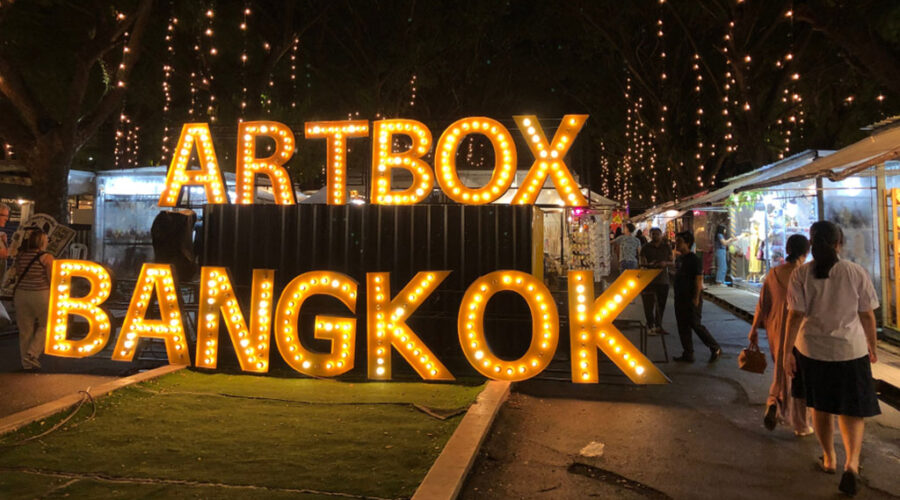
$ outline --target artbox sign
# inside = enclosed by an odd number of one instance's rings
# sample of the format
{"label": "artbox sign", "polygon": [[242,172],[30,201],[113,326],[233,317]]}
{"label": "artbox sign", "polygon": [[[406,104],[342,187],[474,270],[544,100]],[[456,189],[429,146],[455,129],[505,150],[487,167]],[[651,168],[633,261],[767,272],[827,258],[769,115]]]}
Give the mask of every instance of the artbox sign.
{"label": "artbox sign", "polygon": [[[434,169],[423,159],[432,149],[432,133],[422,122],[406,119],[375,120],[372,129],[371,203],[383,205],[411,205],[421,202],[434,190],[435,181],[450,199],[462,204],[481,205],[496,201],[510,188],[515,178],[517,152],[511,133],[498,121],[485,117],[467,117],[452,123],[442,134],[436,144]],[[285,166],[296,149],[293,132],[285,124],[269,121],[239,122],[235,171],[237,204],[253,204],[257,174],[269,177],[277,204],[295,204],[293,188]],[[512,204],[534,204],[548,176],[567,206],[585,206],[589,203],[580,191],[564,159],[589,115],[565,115],[550,143],[535,115],[513,117],[535,159],[513,200]],[[208,124],[204,123],[188,123],[183,126],[159,205],[166,207],[176,206],[183,186],[203,186],[209,204],[223,204],[228,202],[224,183]],[[306,139],[325,139],[327,151],[326,166],[327,201],[330,206],[346,204],[346,173],[348,141],[370,135],[369,122],[365,120],[343,121],[307,122],[304,127]],[[495,163],[492,177],[486,185],[476,188],[466,186],[459,178],[456,165],[457,149],[465,137],[473,134],[486,135],[494,149]],[[395,189],[391,184],[392,169],[407,170],[413,177],[409,187]],[[274,153],[264,158],[257,157],[256,143],[260,136],[275,141]],[[403,153],[393,151],[394,136],[406,136],[411,144]],[[188,169],[188,162],[195,149],[200,165],[200,169]]]}
{"label": "artbox sign", "polygon": [[[243,371],[258,373],[268,372],[273,335],[280,357],[297,372],[316,377],[334,377],[351,371],[356,364],[358,283],[351,277],[335,271],[311,271],[295,277],[279,292],[274,287],[274,269],[253,269],[249,315],[238,302],[228,268],[202,267],[194,364],[200,368],[216,369],[222,320]],[[418,204],[433,190],[435,179],[450,199],[467,204],[485,204],[496,200],[510,187],[515,176],[516,150],[509,131],[494,119],[477,117],[462,119],[450,125],[437,142],[434,170],[421,159],[430,151],[431,133],[423,124],[410,120],[382,120],[374,123],[371,199],[375,204]],[[477,278],[467,289],[459,306],[457,327],[460,346],[471,366],[488,378],[513,381],[527,380],[544,370],[553,359],[560,336],[557,306],[544,282],[529,274],[512,270],[498,270]],[[613,325],[614,318],[656,277],[657,270],[627,270],[602,294],[595,299],[592,271],[568,272],[569,328],[572,380],[578,383],[597,383],[599,350],[636,384],[668,383],[668,378]],[[400,292],[391,291],[389,272],[366,273],[365,305],[367,370],[369,380],[389,380],[392,375],[392,355],[394,351],[425,380],[454,380],[454,376],[406,322],[452,271],[420,271]],[[100,307],[110,295],[112,284],[108,271],[101,265],[85,260],[54,260],[48,315],[46,354],[80,358],[97,354],[112,338],[110,315]],[[191,364],[183,314],[172,269],[168,264],[145,263],[140,272],[111,359],[131,362],[141,338],[163,339],[171,364]],[[246,122],[240,123],[236,181],[237,203],[252,204],[256,174],[269,176],[278,204],[294,204],[293,190],[284,166],[295,148],[291,129],[276,122]],[[573,207],[587,204],[563,160],[587,115],[566,115],[549,144],[535,116],[514,117],[536,159],[511,203],[533,204],[548,175],[565,201]],[[226,203],[225,189],[207,124],[185,124],[159,205],[176,206],[183,186],[204,186],[209,203]],[[484,332],[485,308],[493,295],[505,291],[516,293],[526,301],[532,315],[531,343],[525,355],[513,361],[500,358],[491,351]],[[345,204],[346,140],[369,135],[368,121],[306,123],[306,137],[327,139],[328,204]],[[494,146],[496,162],[491,180],[481,188],[463,186],[455,170],[456,149],[464,136],[474,133],[486,135]],[[300,332],[299,315],[305,300],[318,294],[337,298],[348,310],[347,316],[315,316],[312,337],[330,341],[329,352],[312,351],[300,341],[311,332]],[[390,169],[406,169],[414,175],[411,186],[398,190],[390,186]],[[78,340],[68,338],[70,315],[87,319],[88,333]],[[276,140],[275,152],[267,158],[257,158],[255,144],[260,135]],[[411,148],[399,153],[392,150],[394,134],[411,138]],[[72,280],[86,279],[90,292],[80,297],[71,296]],[[188,169],[188,161],[195,147],[201,168]],[[152,302],[158,303],[159,319],[146,318]]]}

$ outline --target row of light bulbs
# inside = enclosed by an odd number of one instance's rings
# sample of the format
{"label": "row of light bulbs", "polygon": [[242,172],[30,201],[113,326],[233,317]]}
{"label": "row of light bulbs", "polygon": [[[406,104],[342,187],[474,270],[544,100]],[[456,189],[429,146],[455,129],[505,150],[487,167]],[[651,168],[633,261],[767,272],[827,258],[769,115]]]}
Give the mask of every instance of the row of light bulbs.
{"label": "row of light bulbs", "polygon": [[[294,278],[282,291],[274,310],[274,270],[254,269],[249,329],[234,293],[231,277],[224,267],[202,267],[196,359],[196,366],[211,369],[217,367],[219,317],[223,317],[242,370],[264,374],[268,370],[271,332],[274,326],[276,343],[287,364],[300,373],[315,376],[337,376],[353,369],[356,340],[356,320],[350,317],[315,316],[314,338],[331,341],[332,348],[327,352],[314,352],[301,345],[297,321],[304,301],[314,295],[336,297],[350,312],[356,311],[357,282],[340,272],[310,271]],[[542,281],[522,271],[495,271],[476,280],[467,288],[459,308],[458,331],[462,352],[476,370],[490,378],[514,381],[525,380],[544,370],[552,360],[559,340],[557,304]],[[569,271],[570,325],[573,379],[578,382],[597,382],[597,349],[604,351],[635,383],[663,383],[667,379],[611,323],[659,271],[632,271],[625,272],[605,293],[593,301],[593,275],[591,271]],[[453,380],[453,376],[405,322],[451,272],[447,271],[426,271],[418,273],[394,298],[391,294],[389,273],[367,273],[368,358],[370,379],[391,379],[391,353],[394,349],[426,380]],[[47,353],[68,357],[87,357],[104,348],[109,339],[111,322],[100,306],[110,296],[111,279],[104,267],[87,261],[55,260],[50,300]],[[163,338],[170,364],[190,364],[178,291],[169,264],[144,263],[111,359],[131,362],[140,338]],[[484,333],[485,307],[494,294],[510,290],[524,298],[531,312],[532,329],[530,349],[518,360],[505,360],[492,353]],[[73,314],[88,319],[89,333],[79,340],[67,339],[68,317]],[[91,286],[88,295],[76,298],[70,296],[72,277],[85,278]],[[146,319],[148,307],[156,297],[161,319]]]}

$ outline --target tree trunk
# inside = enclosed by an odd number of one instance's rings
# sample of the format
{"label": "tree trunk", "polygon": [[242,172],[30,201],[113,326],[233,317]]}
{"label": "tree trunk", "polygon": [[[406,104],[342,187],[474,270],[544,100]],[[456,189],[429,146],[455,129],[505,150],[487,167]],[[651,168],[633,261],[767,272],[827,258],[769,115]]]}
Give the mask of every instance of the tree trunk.
{"label": "tree trunk", "polygon": [[31,176],[35,206],[35,213],[44,213],[52,216],[60,223],[64,224],[68,222],[68,176],[74,154],[73,148],[66,148],[58,135],[50,133],[39,138],[34,148],[24,157],[24,162]]}

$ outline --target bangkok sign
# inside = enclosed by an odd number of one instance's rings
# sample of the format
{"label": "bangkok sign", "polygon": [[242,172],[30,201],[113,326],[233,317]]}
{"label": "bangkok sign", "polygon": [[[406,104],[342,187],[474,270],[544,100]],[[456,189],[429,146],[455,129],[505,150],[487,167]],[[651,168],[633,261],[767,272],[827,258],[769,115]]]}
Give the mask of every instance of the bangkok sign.
{"label": "bangkok sign", "polygon": [[[351,277],[336,271],[310,271],[295,277],[278,293],[274,286],[274,269],[253,269],[248,319],[235,294],[228,268],[205,266],[201,270],[194,365],[201,368],[216,369],[219,349],[220,319],[224,324],[243,372],[267,373],[273,334],[280,357],[293,369],[308,376],[333,377],[352,371],[356,363],[358,283]],[[498,120],[472,116],[452,123],[437,140],[434,170],[422,159],[431,149],[431,132],[420,122],[402,119],[377,121],[373,123],[372,203],[390,205],[408,205],[420,202],[433,191],[435,179],[447,196],[460,203],[479,205],[494,202],[512,186],[516,165],[516,149],[510,133]],[[457,326],[460,348],[473,368],[488,378],[521,382],[542,372],[552,360],[559,341],[559,316],[550,291],[542,281],[522,271],[498,270],[477,278],[467,289],[459,306]],[[592,271],[568,271],[569,326],[572,382],[597,383],[599,350],[636,384],[668,383],[668,378],[613,325],[613,321],[660,271],[656,270],[627,270],[596,299]],[[390,380],[394,350],[425,380],[454,380],[451,373],[406,322],[452,271],[421,271],[395,295],[391,289],[389,272],[367,272],[365,305],[367,370],[369,380]],[[45,353],[57,356],[82,358],[96,354],[106,346],[113,332],[108,313],[101,308],[113,288],[110,275],[102,265],[87,261],[58,259],[53,264]],[[131,361],[141,338],[163,339],[170,364],[191,364],[182,309],[171,267],[167,264],[144,263],[112,354],[112,360]],[[268,175],[278,204],[295,204],[292,186],[284,166],[295,150],[293,134],[283,123],[260,121],[239,123],[235,190],[238,203],[253,204],[256,175]],[[533,204],[548,175],[568,206],[583,206],[588,204],[563,160],[588,115],[566,115],[549,143],[535,116],[513,117],[536,159],[511,203]],[[159,206],[176,206],[184,186],[203,186],[209,204],[228,202],[207,123],[184,124]],[[490,350],[484,331],[485,307],[494,294],[505,291],[516,293],[526,301],[532,317],[531,342],[526,354],[515,360],[501,359]],[[306,137],[327,139],[327,204],[345,204],[347,139],[369,135],[368,121],[305,123]],[[466,187],[459,179],[455,166],[456,148],[468,134],[485,134],[495,149],[495,167],[490,182],[479,188]],[[315,316],[313,337],[330,341],[329,352],[314,351],[303,345],[298,320],[303,301],[317,294],[339,299],[352,316]],[[88,332],[82,339],[68,339],[69,316],[80,316],[88,322]],[[405,169],[413,175],[411,186],[397,190],[390,185],[391,169]],[[256,157],[256,138],[262,136],[276,140],[275,153],[265,158]],[[72,280],[86,279],[90,291],[80,298],[71,296]],[[407,135],[412,145],[405,152],[393,152],[393,135]],[[147,319],[149,305],[157,302],[160,319]],[[187,168],[194,148],[201,167]]]}

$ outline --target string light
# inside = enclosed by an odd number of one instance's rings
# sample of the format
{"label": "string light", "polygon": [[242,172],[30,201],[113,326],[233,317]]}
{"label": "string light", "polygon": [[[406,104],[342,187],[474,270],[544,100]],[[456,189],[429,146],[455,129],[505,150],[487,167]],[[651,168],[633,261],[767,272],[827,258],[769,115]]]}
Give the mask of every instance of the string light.
{"label": "string light", "polygon": [[[204,85],[208,90],[208,99],[207,114],[211,122],[216,122],[216,97],[213,88],[214,73],[209,63],[203,66],[204,75],[202,81]],[[207,27],[203,34],[209,39],[208,42],[209,47],[208,52],[210,59],[203,57],[202,61],[210,61],[218,55],[218,50],[214,42],[214,21],[215,15],[212,2],[210,2],[209,7],[206,11]]]}
{"label": "string light", "polygon": [[291,108],[296,109],[296,93],[297,95],[296,80],[297,56],[299,48],[299,37],[295,37],[292,44],[290,59],[290,73],[291,95]]}
{"label": "string light", "polygon": [[[164,100],[163,107],[163,135],[161,145],[161,150],[160,163],[165,164],[168,159],[170,138],[169,135],[171,120],[171,113],[172,99],[170,79],[174,70],[173,66],[175,53],[174,42],[175,28],[179,19],[170,14],[167,24],[165,38],[166,48],[165,61],[162,66],[163,76],[162,88]],[[171,12],[173,8],[171,0],[168,6]]]}
{"label": "string light", "polygon": [[248,20],[252,12],[249,1],[245,1],[242,13],[242,18],[239,27],[242,39],[242,50],[239,56],[240,68],[241,90],[240,117],[239,121],[243,121],[244,114],[248,104],[247,72],[248,54],[248,45],[247,41],[248,25]]}
{"label": "string light", "polygon": [[417,83],[417,74],[412,74],[410,81],[410,96],[409,105],[411,108],[415,106],[416,99]]}

